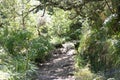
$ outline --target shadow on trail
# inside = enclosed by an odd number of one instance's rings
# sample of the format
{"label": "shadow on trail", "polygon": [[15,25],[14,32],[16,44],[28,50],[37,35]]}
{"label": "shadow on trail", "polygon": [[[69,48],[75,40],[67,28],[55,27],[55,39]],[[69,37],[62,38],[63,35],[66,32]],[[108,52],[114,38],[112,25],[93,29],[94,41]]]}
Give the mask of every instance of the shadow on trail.
{"label": "shadow on trail", "polygon": [[[54,50],[52,53],[53,56],[49,61],[42,64],[39,64],[38,77],[39,78],[35,80],[75,80],[74,75],[74,55],[73,54],[69,54],[69,55],[66,53],[61,53],[57,52],[59,53],[54,53]],[[60,51],[59,49],[58,51]]]}

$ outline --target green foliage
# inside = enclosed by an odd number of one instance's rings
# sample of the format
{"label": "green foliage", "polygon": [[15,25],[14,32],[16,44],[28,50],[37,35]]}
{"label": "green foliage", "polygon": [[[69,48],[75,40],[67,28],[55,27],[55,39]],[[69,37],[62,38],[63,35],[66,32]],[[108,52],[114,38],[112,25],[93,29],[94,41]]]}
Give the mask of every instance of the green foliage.
{"label": "green foliage", "polygon": [[17,55],[18,53],[22,53],[22,51],[27,49],[28,47],[28,42],[31,37],[32,33],[26,30],[13,30],[15,31],[10,31],[8,35],[4,37],[3,38],[4,47],[7,52],[13,55]]}
{"label": "green foliage", "polygon": [[[25,79],[29,80],[33,78],[34,77],[30,77],[29,75],[35,76],[36,72],[35,74],[35,69],[36,69],[38,68],[34,66],[36,65],[33,65],[30,61],[29,64],[26,64],[26,57],[20,56],[14,57],[14,58],[10,55],[6,53],[0,53],[0,61],[1,59],[0,65],[1,63],[0,67],[0,71],[6,72],[8,74],[5,76],[8,76],[9,80],[22,80],[20,79],[25,80],[27,80]],[[4,75],[5,74],[1,75],[4,76]],[[3,78],[1,77],[0,77],[1,79]],[[6,79],[8,78],[6,77],[5,77]],[[34,72],[34,75],[33,74]]]}
{"label": "green foliage", "polygon": [[71,40],[79,40],[80,38],[81,31],[82,23],[82,19],[80,17],[76,17],[78,18],[75,18],[72,22],[69,27],[70,28],[67,34],[68,37],[69,35],[70,39]]}
{"label": "green foliage", "polygon": [[114,34],[119,33],[120,30],[119,25],[120,27],[119,22],[117,15],[118,14],[111,14],[106,20],[105,18],[104,24],[104,28],[106,31],[108,35],[116,35]]}
{"label": "green foliage", "polygon": [[51,54],[49,54],[49,51],[53,49],[52,45],[50,43],[48,38],[43,36],[40,36],[40,37],[33,39],[30,41],[30,47],[28,53],[29,51],[29,55],[31,59],[31,60],[35,60],[37,62],[43,62],[50,57]]}
{"label": "green foliage", "polygon": [[82,22],[81,24],[82,20],[82,19],[78,17],[72,20],[68,17],[71,16],[72,13],[68,11],[66,11],[56,8],[54,8],[54,12],[52,16],[51,17],[52,20],[50,25],[47,26],[48,30],[48,35],[52,36],[51,37],[51,42],[54,44],[58,44],[66,41],[79,39],[79,35],[81,34],[80,29],[81,31]]}
{"label": "green foliage", "polygon": [[[28,11],[35,7],[30,4],[31,1],[21,0],[4,0],[0,1],[0,39],[0,45],[4,51],[4,52],[1,56],[1,52],[0,55],[0,71],[3,72],[8,73],[10,76],[10,80],[36,80],[34,79],[32,79],[34,76],[36,72],[36,65],[33,64],[33,63],[36,59],[41,62],[46,60],[46,59],[51,56],[48,53],[52,48],[51,44],[49,43],[49,39],[45,37],[42,36],[38,37],[36,35],[37,32],[35,31],[36,19],[36,18],[40,16],[34,17],[38,14],[33,14],[30,10],[30,12]],[[37,77],[38,76],[35,76],[36,79]],[[0,78],[1,80],[1,75]]]}
{"label": "green foliage", "polygon": [[79,69],[78,73],[75,74],[77,78],[77,80],[93,80],[95,75],[87,68],[82,68],[84,69]]}
{"label": "green foliage", "polygon": [[[58,44],[68,40],[76,40],[80,39],[80,43],[78,51],[79,52],[77,56],[77,64],[81,67],[85,66],[90,63],[90,69],[94,71],[95,72],[101,71],[108,70],[112,68],[119,68],[120,58],[119,60],[120,55],[119,54],[120,50],[119,47],[120,43],[119,38],[120,40],[120,35],[119,31],[120,31],[117,15],[116,17],[112,17],[110,21],[108,19],[108,22],[103,25],[104,20],[112,13],[118,13],[117,10],[120,1],[118,0],[105,0],[107,1],[101,0],[97,1],[97,0],[47,0],[38,0],[42,4],[38,4],[40,6],[36,6],[37,4],[31,6],[31,2],[35,3],[34,2],[34,0],[1,0],[0,3],[0,46],[1,44],[3,50],[5,50],[4,55],[2,54],[0,63],[2,66],[0,70],[4,71],[8,73],[12,76],[14,80],[29,80],[28,76],[31,76],[31,72],[35,69],[33,64],[30,63],[33,61],[39,62],[43,62],[49,57],[50,57],[49,51],[53,48],[50,42],[54,44]],[[35,30],[34,26],[38,25],[37,24],[35,20],[39,17],[41,16],[41,12],[44,13],[41,11],[37,16],[36,12],[38,12],[38,10],[42,9],[46,6],[46,14],[51,14],[51,18],[50,22],[52,22],[46,25],[39,28],[42,35],[38,37],[36,36],[37,32]],[[78,74],[84,76],[81,78],[85,79],[90,78],[92,79],[92,74],[88,69],[86,72],[82,71],[82,73]],[[68,11],[63,11],[65,10],[70,10]],[[35,14],[33,13],[31,12],[35,12]],[[60,8],[62,9],[57,9]],[[44,36],[47,35],[46,37]]]}
{"label": "green foliage", "polygon": [[[47,59],[50,58],[50,54],[48,52],[53,49],[52,45],[50,43],[48,38],[43,36],[38,37],[34,38],[32,38],[32,33],[26,30],[11,30],[13,31],[8,31],[8,34],[4,33],[0,33],[2,34],[1,37],[1,41],[2,45],[1,43],[2,48],[5,52],[3,53],[5,54],[0,57],[0,60],[2,60],[2,65],[0,70],[5,72],[9,72],[7,73],[10,74],[10,78],[12,78],[12,80],[30,80],[30,78],[36,77],[35,72],[36,67],[35,66],[35,65],[31,63],[34,61],[39,62],[43,62]],[[3,31],[6,32],[6,31],[7,30]],[[32,75],[33,77],[30,76]],[[3,56],[5,57],[2,57]]]}
{"label": "green foliage", "polygon": [[[103,72],[108,71],[112,69],[118,69],[120,65],[119,64],[120,59],[118,58],[120,57],[119,52],[119,42],[120,36],[119,38],[119,33],[118,33],[114,35],[110,36],[112,34],[108,34],[108,32],[103,28],[99,29],[99,30],[91,28],[88,23],[82,23],[85,25],[83,25],[81,38],[79,48],[78,50],[79,52],[77,56],[77,63],[79,67],[83,67],[89,64],[90,69],[94,72],[98,73],[99,72]],[[117,74],[119,73],[117,73],[115,74],[107,75],[107,77],[111,77],[111,76],[116,78],[117,79],[118,78]],[[108,31],[112,30],[111,29],[110,30],[108,26]],[[117,78],[116,77],[117,75]]]}
{"label": "green foliage", "polygon": [[51,41],[52,43],[56,43],[57,41],[57,43],[65,41],[67,37],[69,37],[68,31],[70,30],[69,25],[70,27],[71,21],[68,17],[69,15],[68,16],[69,12],[67,11],[65,11],[57,8],[57,10],[55,7],[54,12],[54,13],[51,18],[52,19],[51,23],[53,24],[48,25],[48,33],[51,37],[52,38]]}
{"label": "green foliage", "polygon": [[[109,55],[106,57],[109,57],[109,61],[112,61],[110,63],[113,68],[116,67],[114,68],[119,68],[120,64],[119,65],[120,60],[119,56],[120,57],[119,53],[119,49],[120,45],[119,47],[120,41],[120,37],[114,37],[112,38],[107,40],[107,41],[109,44],[109,50],[108,51]],[[113,56],[114,56],[114,57],[113,58]]]}
{"label": "green foliage", "polygon": [[44,62],[49,54],[48,53],[52,48],[53,50],[53,48],[49,41],[50,41],[49,38],[42,36],[35,38],[32,39],[31,36],[32,38],[32,33],[26,30],[17,30],[13,31],[9,32],[9,33],[8,35],[3,37],[2,40],[3,38],[2,42],[3,41],[2,43],[4,43],[3,45],[5,49],[8,53],[13,55],[16,56],[20,54],[23,55],[21,54],[26,54],[28,51],[28,54],[30,58],[30,59],[34,60],[37,59],[42,62],[43,60]]}
{"label": "green foliage", "polygon": [[79,53],[81,54],[79,54],[84,61],[83,64],[85,65],[89,64],[92,66],[90,66],[92,70],[94,70],[96,72],[101,70],[105,70],[106,66],[105,68],[106,64],[105,66],[106,63],[104,62],[106,62],[104,58],[105,57],[107,53],[107,49],[108,45],[106,43],[104,39],[100,38],[98,37],[100,37],[100,33],[98,32],[92,31],[90,30],[87,32],[88,34],[85,33],[82,38],[81,41],[79,48]]}
{"label": "green foliage", "polygon": [[[1,36],[1,50],[4,50],[0,53],[1,55],[0,60],[2,61],[1,63],[1,67],[0,71],[2,71],[7,72],[10,76],[11,79],[9,80],[21,80],[21,79],[23,80],[27,78],[29,79],[31,78],[27,76],[27,74],[32,75],[32,71],[34,73],[36,68],[35,65],[34,65],[31,63],[29,58],[28,55],[27,51],[29,47],[29,44],[28,43],[32,35],[32,33],[26,30],[15,30],[9,31],[5,29]],[[6,33],[7,31],[7,35]]]}
{"label": "green foliage", "polygon": [[86,67],[78,69],[76,74],[74,75],[76,75],[76,79],[79,80],[106,80],[106,79],[103,75],[97,74],[96,74],[92,72],[91,71],[88,67]]}

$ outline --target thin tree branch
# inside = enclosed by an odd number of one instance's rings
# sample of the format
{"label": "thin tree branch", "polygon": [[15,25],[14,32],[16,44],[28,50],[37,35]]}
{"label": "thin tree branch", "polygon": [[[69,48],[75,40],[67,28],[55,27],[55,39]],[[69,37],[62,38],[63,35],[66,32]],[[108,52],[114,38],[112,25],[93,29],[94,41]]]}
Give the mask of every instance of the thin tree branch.
{"label": "thin tree branch", "polygon": [[29,13],[42,6],[41,4],[37,6],[25,13],[27,14],[24,16],[25,19],[26,15],[27,17]]}
{"label": "thin tree branch", "polygon": [[108,7],[112,14],[114,14],[114,13],[110,7],[109,2],[108,4],[107,0],[105,0],[106,3]]}
{"label": "thin tree branch", "polygon": [[46,3],[44,3],[44,8],[43,13],[41,17],[43,17],[45,15],[46,9]]}

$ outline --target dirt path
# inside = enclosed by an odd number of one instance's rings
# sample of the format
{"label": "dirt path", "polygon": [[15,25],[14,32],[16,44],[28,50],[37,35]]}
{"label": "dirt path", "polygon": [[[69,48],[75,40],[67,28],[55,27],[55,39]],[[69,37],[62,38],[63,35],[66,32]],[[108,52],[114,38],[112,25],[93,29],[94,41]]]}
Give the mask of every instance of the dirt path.
{"label": "dirt path", "polygon": [[41,63],[38,71],[38,79],[35,80],[75,80],[74,73],[74,53],[73,55],[74,49],[72,52],[72,49],[70,53],[70,51],[65,53],[62,53],[59,49],[55,52],[52,52],[53,57],[47,62],[46,62],[42,64]]}

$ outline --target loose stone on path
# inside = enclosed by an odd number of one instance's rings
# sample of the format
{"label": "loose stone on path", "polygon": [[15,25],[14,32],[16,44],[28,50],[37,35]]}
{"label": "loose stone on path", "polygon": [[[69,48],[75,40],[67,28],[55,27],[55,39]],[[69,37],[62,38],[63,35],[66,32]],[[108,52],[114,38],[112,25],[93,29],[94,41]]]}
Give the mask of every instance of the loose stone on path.
{"label": "loose stone on path", "polygon": [[[64,43],[64,45],[65,47],[57,49],[56,49],[55,53],[54,51],[51,52],[53,53],[51,53],[53,57],[47,62],[46,62],[39,66],[38,75],[37,73],[38,79],[35,80],[75,80],[74,73],[75,69],[74,68],[74,54],[76,53],[74,47],[72,43],[68,44],[67,42],[68,47],[67,45],[66,47]],[[61,50],[65,50],[67,48],[66,52],[65,52]],[[71,47],[70,45],[72,45],[72,47],[73,48],[68,48]]]}

